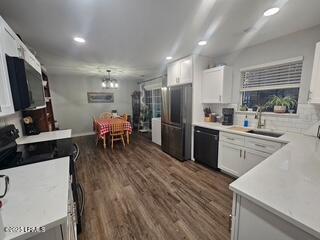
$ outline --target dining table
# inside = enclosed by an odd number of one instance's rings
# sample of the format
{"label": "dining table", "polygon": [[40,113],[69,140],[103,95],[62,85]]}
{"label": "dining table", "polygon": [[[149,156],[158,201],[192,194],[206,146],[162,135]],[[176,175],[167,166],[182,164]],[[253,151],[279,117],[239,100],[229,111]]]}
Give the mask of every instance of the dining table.
{"label": "dining table", "polygon": [[125,120],[121,118],[109,118],[107,119],[97,119],[95,120],[96,124],[96,130],[97,132],[103,140],[104,148],[106,148],[106,140],[107,136],[112,130],[112,125],[114,124],[123,123],[123,126],[125,131],[127,144],[131,143],[130,142],[130,138],[129,137],[132,132],[132,127],[130,122]]}

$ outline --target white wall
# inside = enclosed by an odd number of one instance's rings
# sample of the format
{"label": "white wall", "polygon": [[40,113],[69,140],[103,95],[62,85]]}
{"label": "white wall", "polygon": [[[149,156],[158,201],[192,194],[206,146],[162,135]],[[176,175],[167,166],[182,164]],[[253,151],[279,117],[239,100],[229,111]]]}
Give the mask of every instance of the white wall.
{"label": "white wall", "polygon": [[304,56],[302,75],[302,80],[299,101],[301,103],[307,103],[307,97],[311,79],[313,61],[316,43],[320,41],[320,24],[318,26],[298,32],[257,45],[223,56],[214,59],[215,64],[223,63],[233,67],[233,101],[231,102],[238,104],[240,100],[240,69],[246,67],[270,62],[278,60],[300,56]]}
{"label": "white wall", "polygon": [[[119,114],[127,113],[132,115],[131,95],[134,91],[139,89],[136,81],[119,81],[119,89],[113,90],[101,88],[101,77],[98,77],[75,75],[64,76],[60,75],[50,75],[49,77],[51,94],[53,103],[53,108],[56,120],[58,120],[60,129],[66,129],[71,128],[74,135],[79,135],[92,133],[92,116],[98,117],[100,113],[117,109]],[[88,103],[87,98],[87,92],[114,92],[114,103]]]}

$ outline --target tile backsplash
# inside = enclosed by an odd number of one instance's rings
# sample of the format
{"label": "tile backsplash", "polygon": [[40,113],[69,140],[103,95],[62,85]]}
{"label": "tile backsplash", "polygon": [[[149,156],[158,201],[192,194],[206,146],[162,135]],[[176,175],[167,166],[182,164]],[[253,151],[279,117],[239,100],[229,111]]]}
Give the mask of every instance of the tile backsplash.
{"label": "tile backsplash", "polygon": [[[262,114],[262,120],[266,119],[266,128],[285,132],[304,133],[308,129],[320,120],[320,105],[304,104],[299,104],[298,110],[297,114],[269,114]],[[246,113],[236,112],[238,108],[237,104],[212,104],[208,105],[205,105],[210,107],[212,111],[221,114],[222,112],[222,108],[228,107],[235,108],[234,124],[242,126],[246,115]],[[249,127],[257,127],[257,119],[255,119],[255,113],[249,113],[247,114],[249,121]]]}

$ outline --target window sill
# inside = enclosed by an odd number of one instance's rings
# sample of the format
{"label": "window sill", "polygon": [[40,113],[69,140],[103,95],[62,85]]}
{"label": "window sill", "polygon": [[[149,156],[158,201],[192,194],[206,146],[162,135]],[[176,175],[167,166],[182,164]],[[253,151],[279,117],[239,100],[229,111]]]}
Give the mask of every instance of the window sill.
{"label": "window sill", "polygon": [[[291,114],[292,113],[280,113],[266,112],[262,112],[262,115],[265,116],[276,117],[293,118],[299,118],[299,114],[295,113]],[[247,115],[254,115],[257,113],[253,111],[235,111],[236,114]]]}

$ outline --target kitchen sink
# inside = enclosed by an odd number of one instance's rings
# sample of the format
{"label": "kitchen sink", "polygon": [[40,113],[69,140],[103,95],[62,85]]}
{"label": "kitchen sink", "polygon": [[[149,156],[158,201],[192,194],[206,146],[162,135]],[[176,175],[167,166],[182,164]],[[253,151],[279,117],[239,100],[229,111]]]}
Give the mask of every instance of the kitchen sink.
{"label": "kitchen sink", "polygon": [[273,137],[277,138],[282,136],[284,134],[282,133],[274,132],[270,131],[260,130],[251,130],[246,133],[258,134],[256,135],[262,135],[266,136]]}

